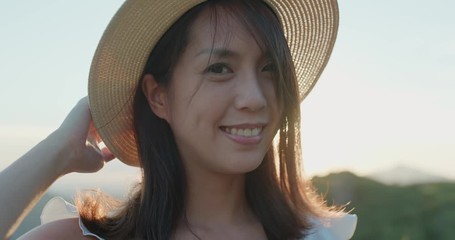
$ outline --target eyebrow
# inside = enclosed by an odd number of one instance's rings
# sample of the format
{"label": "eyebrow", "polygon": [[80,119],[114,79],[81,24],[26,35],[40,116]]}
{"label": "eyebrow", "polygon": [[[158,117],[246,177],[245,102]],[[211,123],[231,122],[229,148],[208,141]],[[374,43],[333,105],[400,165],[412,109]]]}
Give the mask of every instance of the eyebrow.
{"label": "eyebrow", "polygon": [[234,57],[238,55],[240,55],[239,54],[231,50],[224,48],[207,48],[200,51],[195,55],[196,57],[201,55],[206,54],[212,55],[219,58]]}

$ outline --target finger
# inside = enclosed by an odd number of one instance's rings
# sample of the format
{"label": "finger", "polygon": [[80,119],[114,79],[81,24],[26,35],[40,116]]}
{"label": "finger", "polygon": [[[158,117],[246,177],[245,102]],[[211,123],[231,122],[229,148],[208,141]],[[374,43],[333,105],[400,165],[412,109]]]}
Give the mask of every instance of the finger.
{"label": "finger", "polygon": [[96,150],[97,154],[101,154],[102,157],[105,162],[107,162],[114,159],[115,157],[115,155],[105,146],[103,142],[94,143],[89,141],[88,140],[86,144],[88,148],[94,148],[92,149]]}
{"label": "finger", "polygon": [[88,131],[91,121],[91,117],[88,104],[88,99],[89,98],[85,97],[80,100],[67,116],[63,122],[60,128],[64,130],[67,135],[79,140],[84,142],[87,137]]}
{"label": "finger", "polygon": [[94,126],[93,122],[90,122],[89,127],[87,138],[88,143],[89,142],[95,147],[99,149],[100,149],[99,144],[101,141],[101,139],[95,127]]}
{"label": "finger", "polygon": [[114,154],[110,151],[102,141],[100,136],[94,126],[92,121],[92,123],[90,125],[89,133],[87,139],[88,142],[91,142],[89,143],[103,154],[104,161],[108,162],[109,161],[115,158]]}
{"label": "finger", "polygon": [[109,161],[114,159],[115,157],[115,156],[107,147],[103,147],[102,149],[101,147],[101,151],[103,155],[104,161],[108,162]]}
{"label": "finger", "polygon": [[87,146],[84,150],[83,158],[79,160],[79,168],[78,172],[95,172],[101,169],[104,165],[104,157],[101,151],[97,149],[90,145],[87,145]]}
{"label": "finger", "polygon": [[104,141],[103,143],[102,141],[98,143],[98,148],[101,152],[103,155],[104,161],[108,162],[109,161],[115,158],[115,156],[107,147],[104,143]]}

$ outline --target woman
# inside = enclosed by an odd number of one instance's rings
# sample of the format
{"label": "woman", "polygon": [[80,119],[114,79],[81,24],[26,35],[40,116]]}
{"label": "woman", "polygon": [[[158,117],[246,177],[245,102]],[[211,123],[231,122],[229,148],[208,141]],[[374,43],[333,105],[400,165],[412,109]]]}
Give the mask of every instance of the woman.
{"label": "woman", "polygon": [[[46,159],[65,159],[54,173],[32,190],[30,200],[60,175],[74,171],[94,171],[113,155],[127,164],[141,167],[143,174],[142,181],[127,203],[121,204],[99,196],[81,197],[76,212],[69,210],[67,215],[57,217],[58,203],[50,202],[42,216],[54,220],[28,233],[23,239],[50,239],[67,238],[84,239],[90,236],[107,239],[292,239],[350,238],[356,218],[339,217],[323,222],[331,213],[318,201],[309,184],[302,179],[300,165],[299,104],[312,87],[326,64],[335,40],[337,25],[337,3],[329,0],[297,1],[243,1],[239,0],[185,1],[168,1],[128,0],[110,23],[98,47],[92,66],[89,85],[90,110],[96,130],[109,150],[96,151],[97,140],[89,147],[83,146],[90,123],[86,106],[83,102],[76,107],[75,112],[85,112],[85,118],[71,115],[51,139],[56,142],[64,138],[61,132],[79,132],[70,143],[56,149],[67,149],[74,145],[91,154],[96,166],[84,167],[74,160],[83,158],[80,151],[73,155],[61,157],[61,150]],[[52,170],[52,164],[47,164],[42,169]],[[348,222],[349,228],[336,231]],[[40,180],[42,173],[32,172]],[[323,223],[333,223],[333,228],[327,227]]]}

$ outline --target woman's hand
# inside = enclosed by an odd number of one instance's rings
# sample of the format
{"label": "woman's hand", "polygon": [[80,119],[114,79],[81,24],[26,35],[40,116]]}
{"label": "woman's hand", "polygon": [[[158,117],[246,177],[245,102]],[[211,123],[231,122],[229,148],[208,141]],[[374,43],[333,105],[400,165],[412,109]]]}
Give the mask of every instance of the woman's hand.
{"label": "woman's hand", "polygon": [[114,158],[113,154],[106,148],[98,148],[99,139],[98,135],[92,125],[87,98],[82,98],[72,110],[59,128],[13,163],[0,173],[0,213],[0,239],[8,239],[13,233],[25,216],[42,196],[49,186],[62,175],[72,172],[95,172],[101,169],[105,162]]}
{"label": "woman's hand", "polygon": [[88,172],[95,172],[101,169],[105,162],[112,160],[115,156],[105,147],[100,147],[100,139],[91,119],[87,96],[79,101],[77,105],[73,108],[59,128],[46,139],[53,145],[59,148],[59,158],[65,163],[62,170],[64,174],[72,172],[79,172],[83,173]]}

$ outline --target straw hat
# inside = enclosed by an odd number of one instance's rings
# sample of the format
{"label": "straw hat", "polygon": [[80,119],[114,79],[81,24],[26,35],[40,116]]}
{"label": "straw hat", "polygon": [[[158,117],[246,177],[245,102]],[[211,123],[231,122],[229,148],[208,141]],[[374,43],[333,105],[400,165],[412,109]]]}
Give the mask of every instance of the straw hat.
{"label": "straw hat", "polygon": [[[205,0],[126,0],[111,21],[104,33],[95,54],[90,71],[89,82],[89,102],[94,124],[106,146],[112,151],[117,158],[129,165],[139,166],[136,144],[132,124],[132,103],[134,92],[142,73],[149,55],[157,42],[172,24],[183,14]],[[264,0],[277,15],[282,25],[294,62],[299,83],[301,101],[309,93],[326,65],[335,42],[338,26],[338,8],[336,0]]]}

